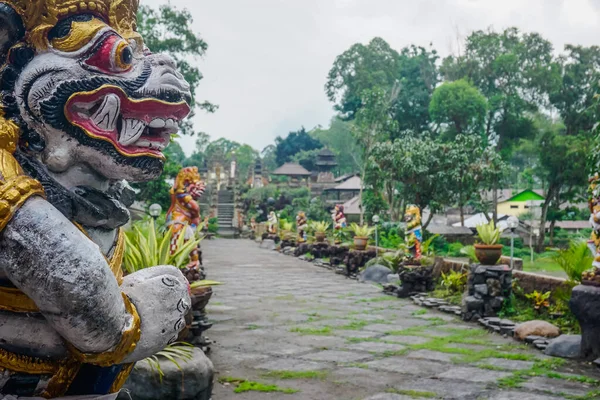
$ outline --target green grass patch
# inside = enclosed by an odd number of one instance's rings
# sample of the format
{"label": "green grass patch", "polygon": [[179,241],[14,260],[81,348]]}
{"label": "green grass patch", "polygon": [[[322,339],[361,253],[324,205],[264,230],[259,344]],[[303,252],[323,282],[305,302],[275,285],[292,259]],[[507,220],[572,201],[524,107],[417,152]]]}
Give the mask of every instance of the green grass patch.
{"label": "green grass patch", "polygon": [[299,379],[325,379],[328,375],[328,371],[288,371],[285,370],[281,371],[271,371],[267,373],[260,375],[267,378],[271,378],[284,380]]}
{"label": "green grass patch", "polygon": [[364,299],[363,299],[355,301],[355,303],[359,304],[360,303],[373,303],[382,302],[393,301],[397,301],[397,298],[390,296],[382,296],[380,297]]}
{"label": "green grass patch", "polygon": [[401,390],[392,388],[385,391],[388,393],[403,395],[415,398],[437,398],[439,397],[437,393],[424,391],[408,390]]}
{"label": "green grass patch", "polygon": [[415,312],[411,313],[412,316],[419,316],[427,314],[429,312],[425,309],[420,309],[422,310],[413,311]]}
{"label": "green grass patch", "polygon": [[260,326],[254,324],[250,324],[246,326],[246,329],[249,330],[255,330],[260,329]]}
{"label": "green grass patch", "polygon": [[234,393],[241,393],[253,391],[257,392],[274,393],[294,394],[300,391],[296,389],[286,388],[282,388],[276,385],[270,385],[252,381],[246,381],[239,384],[234,391]]}
{"label": "green grass patch", "polygon": [[294,301],[295,299],[295,297],[293,295],[289,294],[288,295],[278,296],[274,298],[275,300],[282,301]]}
{"label": "green grass patch", "polygon": [[332,331],[331,327],[327,326],[323,327],[315,328],[295,327],[290,329],[290,332],[297,333],[304,335],[329,335],[333,332]]}
{"label": "green grass patch", "polygon": [[241,393],[253,391],[260,392],[271,393],[275,393],[294,394],[300,391],[296,389],[286,388],[282,388],[276,385],[266,384],[258,382],[252,381],[247,380],[242,378],[228,377],[227,376],[219,378],[219,383],[228,383],[236,386],[233,393]]}
{"label": "green grass patch", "polygon": [[359,320],[354,320],[352,321],[346,325],[340,326],[335,329],[346,330],[360,330],[366,326],[371,322]]}
{"label": "green grass patch", "polygon": [[342,365],[345,368],[356,368],[365,369],[369,369],[369,367],[367,364],[363,363],[347,363]]}

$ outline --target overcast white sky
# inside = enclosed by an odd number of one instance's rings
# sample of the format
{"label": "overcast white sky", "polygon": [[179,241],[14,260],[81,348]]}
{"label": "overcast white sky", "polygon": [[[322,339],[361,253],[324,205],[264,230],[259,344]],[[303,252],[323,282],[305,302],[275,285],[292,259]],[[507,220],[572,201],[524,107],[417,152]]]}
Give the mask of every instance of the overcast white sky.
{"label": "overcast white sky", "polygon": [[[376,36],[380,36],[398,50],[410,44],[428,46],[431,42],[442,56],[457,52],[457,37],[464,37],[471,31],[491,27],[498,30],[514,25],[525,31],[537,31],[552,42],[558,52],[568,43],[590,46],[600,43],[600,0],[210,0],[171,0],[172,5],[189,9],[194,17],[194,27],[209,44],[209,52],[199,63],[204,79],[200,85],[198,99],[217,103],[221,108],[214,114],[198,113],[195,122],[196,130],[208,133],[214,139],[222,137],[251,145],[260,150],[273,141],[275,137],[304,126],[309,129],[319,125],[327,126],[334,113],[324,91],[326,77],[335,57],[357,42],[366,43]],[[187,153],[193,152],[194,138],[184,138],[180,140]],[[140,0],[143,5],[159,6],[165,0]]]}

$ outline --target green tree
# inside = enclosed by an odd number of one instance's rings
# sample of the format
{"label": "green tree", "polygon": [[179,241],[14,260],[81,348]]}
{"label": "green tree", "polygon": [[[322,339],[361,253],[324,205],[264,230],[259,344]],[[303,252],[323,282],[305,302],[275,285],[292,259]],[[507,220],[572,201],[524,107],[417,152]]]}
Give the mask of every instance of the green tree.
{"label": "green tree", "polygon": [[560,75],[559,66],[554,59],[552,44],[537,33],[522,33],[516,28],[508,28],[502,32],[486,31],[476,31],[470,34],[466,40],[465,54],[458,56],[451,56],[444,59],[441,71],[446,80],[453,81],[464,78],[473,83],[488,100],[488,108],[485,123],[485,132],[487,136],[496,136],[500,151],[509,151],[520,138],[535,138],[535,132],[530,114],[548,105],[548,94],[555,90],[559,83]]}
{"label": "green tree", "polygon": [[[430,209],[430,219],[423,222],[424,229],[428,226],[434,213],[440,210],[451,201],[450,186],[445,184],[444,180],[448,162],[443,147],[439,141],[426,136],[417,136],[407,133],[392,142],[383,142],[375,145],[370,157],[370,168],[375,168],[379,174],[377,178],[383,186],[386,200],[389,206],[392,220],[397,220],[406,206],[410,204],[416,204],[421,210]],[[375,183],[367,180],[368,184]]]}
{"label": "green tree", "polygon": [[598,82],[600,82],[600,46],[594,46],[588,47],[568,45],[564,48],[568,53],[560,58],[560,66],[562,71],[560,84],[550,96],[551,104],[558,109],[566,128],[566,134],[571,135],[576,135],[583,132],[590,132],[600,117],[595,97],[598,92]]}
{"label": "green tree", "polygon": [[260,155],[262,159],[262,163],[263,169],[265,169],[272,172],[278,167],[277,162],[276,147],[273,143],[262,150]]}
{"label": "green tree", "polygon": [[256,162],[256,160],[259,156],[259,152],[253,148],[249,145],[243,144],[235,150],[235,157],[237,165],[237,175],[242,182],[246,181],[251,175],[251,173],[254,169]]}
{"label": "green tree", "polygon": [[371,90],[377,87],[389,92],[395,87],[399,88],[393,107],[392,113],[398,124],[398,131],[411,130],[418,132],[427,129],[430,120],[428,109],[431,96],[439,80],[437,65],[438,56],[435,50],[412,45],[403,49],[399,53],[390,47],[386,40],[376,37],[367,46],[358,43],[337,57],[329,73],[326,88],[327,95],[342,119],[353,120],[362,104],[362,95],[365,90]]}
{"label": "green tree", "polygon": [[329,129],[317,128],[310,132],[310,135],[319,141],[336,155],[336,159],[338,163],[338,169],[340,173],[345,174],[352,173],[360,170],[362,163],[361,153],[360,148],[352,133],[352,129],[353,123],[344,121],[335,116],[331,121]]}
{"label": "green tree", "polygon": [[464,209],[467,204],[482,204],[481,191],[492,189],[495,182],[499,181],[506,170],[506,165],[494,148],[486,147],[480,135],[472,134],[458,134],[453,141],[442,145],[441,153],[445,161],[445,165],[440,175],[439,186],[446,186],[444,191],[449,197],[448,201],[457,205],[460,211],[461,226],[464,226]]}
{"label": "green tree", "polygon": [[429,111],[433,122],[439,125],[443,125],[448,127],[448,132],[452,137],[458,134],[469,133],[482,134],[484,130],[485,118],[487,110],[487,99],[472,85],[467,81],[462,79],[454,82],[447,82],[438,87],[433,94],[429,107]]}
{"label": "green tree", "polygon": [[346,51],[337,57],[328,75],[328,79],[325,87],[328,98],[335,104],[334,108],[345,119],[353,119],[361,106],[363,92],[378,87],[388,90],[393,86],[397,79],[399,54],[383,39],[376,37],[369,42],[366,46],[360,43],[355,44]]}
{"label": "green tree", "polygon": [[289,133],[287,137],[283,138],[279,135],[275,140],[276,149],[275,151],[277,164],[280,166],[287,162],[291,161],[294,155],[303,151],[308,151],[322,148],[323,144],[309,135],[305,129],[306,128],[302,128],[298,131]]}
{"label": "green tree", "polygon": [[439,74],[437,63],[439,57],[434,49],[428,49],[412,45],[401,50],[398,59],[398,70],[396,79],[400,89],[394,105],[394,116],[398,124],[398,131],[411,130],[415,132],[427,131],[430,122],[429,105],[435,89],[439,81]]}
{"label": "green tree", "polygon": [[[362,204],[363,192],[366,181],[366,175],[372,152],[377,143],[388,141],[392,135],[397,131],[397,122],[395,121],[392,108],[398,94],[398,89],[395,85],[389,94],[383,88],[375,88],[371,90],[365,90],[362,95],[362,99],[361,106],[356,114],[355,122],[353,132],[358,143],[362,151],[362,158],[364,161],[361,170],[361,179],[363,183],[361,186],[360,197]],[[362,225],[364,221],[364,209],[361,208],[360,219]]]}
{"label": "green tree", "polygon": [[[537,142],[539,148],[537,173],[546,191],[546,197],[541,210],[540,227],[545,227],[549,217],[557,214],[565,202],[572,201],[583,194],[587,185],[587,171],[586,167],[588,151],[591,141],[588,135],[567,135],[564,125],[555,123],[547,119],[540,119],[538,120],[540,135]],[[538,237],[537,252],[544,251],[545,229],[540,229],[540,236]],[[550,230],[553,230],[556,218],[552,218]]]}

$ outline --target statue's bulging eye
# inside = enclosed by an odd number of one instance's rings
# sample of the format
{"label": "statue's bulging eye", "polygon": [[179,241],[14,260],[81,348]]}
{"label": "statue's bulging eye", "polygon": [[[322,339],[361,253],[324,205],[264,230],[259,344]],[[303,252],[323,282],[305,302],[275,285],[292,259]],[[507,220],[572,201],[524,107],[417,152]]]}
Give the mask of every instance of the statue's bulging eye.
{"label": "statue's bulging eye", "polygon": [[85,60],[85,64],[106,73],[121,73],[128,72],[132,67],[134,59],[134,53],[129,43],[118,35],[111,35],[105,39],[99,48],[90,56]]}

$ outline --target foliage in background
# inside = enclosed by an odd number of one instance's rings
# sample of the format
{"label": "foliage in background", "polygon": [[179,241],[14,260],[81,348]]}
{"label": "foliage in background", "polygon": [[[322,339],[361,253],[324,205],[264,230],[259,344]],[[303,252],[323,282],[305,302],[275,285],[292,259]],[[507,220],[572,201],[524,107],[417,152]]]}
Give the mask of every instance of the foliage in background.
{"label": "foliage in background", "polygon": [[284,138],[278,136],[275,140],[276,151],[275,149],[277,165],[280,166],[287,162],[291,161],[294,156],[302,151],[309,151],[322,148],[323,144],[309,135],[303,126],[299,131],[291,132]]}
{"label": "foliage in background", "polygon": [[432,120],[439,125],[444,125],[448,127],[447,133],[452,137],[459,134],[468,133],[481,135],[484,130],[484,123],[487,111],[487,100],[480,92],[480,91],[465,79],[461,79],[453,82],[445,82],[434,91],[429,108]]}

